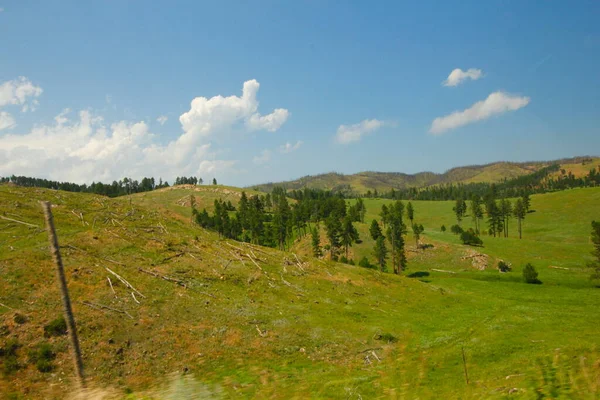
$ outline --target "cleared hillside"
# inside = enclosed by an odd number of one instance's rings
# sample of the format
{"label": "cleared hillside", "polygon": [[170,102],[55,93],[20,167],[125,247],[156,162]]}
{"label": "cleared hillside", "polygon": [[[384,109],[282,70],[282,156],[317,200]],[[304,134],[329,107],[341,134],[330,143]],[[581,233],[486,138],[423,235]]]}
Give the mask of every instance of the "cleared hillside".
{"label": "cleared hillside", "polygon": [[[547,216],[524,230],[531,243],[539,239],[540,245],[512,261],[516,264],[530,255],[572,270],[543,269],[541,286],[520,283],[518,265],[512,274],[500,275],[494,270],[477,271],[460,259],[465,250],[449,233],[443,234],[434,227],[452,217],[447,202],[432,202],[415,207],[434,251],[412,255],[407,276],[398,276],[228,240],[189,224],[185,198],[192,191],[199,203],[208,204],[225,193],[180,188],[111,199],[100,196],[0,185],[0,215],[35,227],[0,218],[0,347],[6,350],[9,342],[17,342],[16,358],[18,367],[8,372],[5,358],[1,358],[0,392],[10,398],[63,398],[72,391],[72,372],[66,336],[44,337],[44,327],[62,313],[38,200],[51,200],[90,385],[114,394],[115,399],[184,398],[182,393],[201,393],[208,398],[449,398],[529,398],[536,392],[556,389],[543,379],[544,374],[557,373],[557,382],[568,386],[572,398],[593,398],[598,395],[598,336],[595,322],[600,292],[591,286],[581,265],[589,244],[582,243],[590,213],[598,213],[597,207],[582,211],[581,204],[597,201],[598,189],[564,191],[564,201],[584,201],[572,204],[573,214],[567,213],[555,197],[532,196],[534,215]],[[50,372],[39,372],[30,360],[29,352],[44,342],[57,354]],[[549,243],[574,243],[573,250],[563,246],[565,261],[543,251]],[[106,268],[122,276],[142,294],[135,297]],[[493,254],[503,255],[512,243],[499,238]],[[368,218],[377,214],[378,199],[368,204]],[[462,348],[465,352],[470,383],[465,383]],[[354,250],[368,253],[366,235],[360,226],[365,242]],[[211,188],[230,191],[233,200],[238,190],[231,188]],[[441,268],[455,273],[432,271]]]}
{"label": "cleared hillside", "polygon": [[507,162],[498,162],[484,165],[464,166],[451,169],[441,174],[430,172],[422,172],[414,174],[409,174],[393,172],[362,172],[355,174],[347,175],[336,173],[330,173],[304,177],[291,181],[264,184],[251,186],[255,190],[270,192],[274,187],[281,186],[289,190],[298,190],[306,187],[316,189],[342,191],[355,194],[365,194],[368,190],[382,192],[392,189],[420,188],[434,185],[454,183],[477,183],[484,182],[493,183],[529,174],[554,163],[565,164],[573,168],[580,164],[584,170],[587,164],[591,166],[585,170],[587,174],[593,163],[597,163],[600,158],[578,157],[553,161],[515,163]]}

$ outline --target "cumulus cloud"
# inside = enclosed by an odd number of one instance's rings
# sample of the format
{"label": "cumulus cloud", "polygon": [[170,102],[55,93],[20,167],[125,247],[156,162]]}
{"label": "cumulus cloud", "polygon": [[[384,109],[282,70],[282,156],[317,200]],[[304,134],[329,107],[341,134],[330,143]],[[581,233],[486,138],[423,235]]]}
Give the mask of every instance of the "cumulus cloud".
{"label": "cumulus cloud", "polygon": [[16,124],[14,118],[8,113],[3,111],[1,112],[0,113],[0,131],[4,129],[8,129],[14,127]]}
{"label": "cumulus cloud", "polygon": [[[20,77],[17,79],[5,82],[0,85],[0,108],[13,105],[21,106],[21,111],[25,112],[29,110],[33,111],[38,104],[37,98],[42,94],[42,89],[34,85],[25,77]],[[14,117],[6,111],[0,111],[0,130],[9,129],[15,127],[16,123]]]}
{"label": "cumulus cloud", "polygon": [[483,73],[481,69],[470,68],[466,72],[459,68],[452,70],[447,79],[443,83],[444,86],[452,87],[457,86],[462,83],[466,80],[469,79],[473,80],[477,80],[483,77]]}
{"label": "cumulus cloud", "polygon": [[[119,121],[111,124],[105,122],[102,117],[85,110],[70,117],[72,110],[66,109],[56,116],[51,124],[38,124],[28,132],[0,135],[0,176],[15,174],[44,177],[81,183],[95,181],[109,182],[127,176],[138,179],[144,176],[152,176],[170,179],[183,175],[197,175],[236,172],[237,160],[218,159],[219,152],[212,147],[210,137],[224,132],[239,123],[247,131],[262,130],[273,131],[281,127],[289,114],[287,110],[279,109],[270,114],[262,116],[258,111],[257,93],[259,84],[254,80],[244,83],[242,96],[216,96],[211,98],[197,97],[192,101],[190,110],[179,116],[183,131],[180,136],[164,144],[159,144],[158,136],[151,132],[146,122]],[[0,104],[26,104],[32,96],[37,97],[42,90],[31,85],[24,79],[1,84]],[[4,113],[0,115],[0,126],[14,125],[14,121]],[[270,158],[270,152],[263,153],[260,159]]]}
{"label": "cumulus cloud", "polygon": [[40,96],[43,92],[42,88],[35,85],[25,77],[19,77],[19,78],[0,84],[0,107],[11,105],[18,105],[22,106],[22,111],[34,110],[38,103],[36,98]]}
{"label": "cumulus cloud", "polygon": [[347,144],[352,142],[359,141],[363,136],[371,133],[383,127],[386,123],[382,121],[376,119],[364,120],[359,123],[351,125],[339,125],[335,138],[336,142],[343,144]]}
{"label": "cumulus cloud", "polygon": [[168,118],[167,116],[163,115],[161,116],[159,116],[156,120],[160,125],[164,125],[167,122]]}
{"label": "cumulus cloud", "polygon": [[450,130],[478,121],[482,120],[511,111],[515,111],[528,105],[530,101],[530,97],[524,97],[511,95],[504,92],[499,91],[491,93],[485,100],[477,102],[467,109],[460,111],[456,111],[446,116],[435,118],[430,129],[430,133],[438,135]]}
{"label": "cumulus cloud", "polygon": [[270,132],[274,132],[278,130],[286,121],[289,116],[288,110],[284,109],[275,109],[272,113],[265,116],[261,116],[257,113],[253,114],[247,119],[246,123],[248,127],[252,130],[266,130]]}
{"label": "cumulus cloud", "polygon": [[266,149],[259,154],[261,155],[256,156],[253,158],[253,162],[258,165],[261,165],[266,163],[270,161],[271,157],[271,151]]}
{"label": "cumulus cloud", "polygon": [[283,154],[291,153],[292,152],[297,150],[302,146],[303,142],[299,140],[294,144],[293,145],[289,142],[288,142],[283,145],[279,146],[279,151]]}
{"label": "cumulus cloud", "polygon": [[229,128],[238,123],[243,122],[249,130],[267,130],[273,132],[279,129],[286,121],[289,116],[288,109],[277,109],[267,115],[263,116],[257,111],[259,104],[256,97],[260,84],[255,80],[250,80],[243,83],[242,97],[234,96],[225,97],[221,96],[215,96],[209,99],[204,97],[197,97],[191,101],[190,110],[180,116],[180,121],[184,130],[184,136],[189,136],[189,140],[204,136],[208,136],[219,130]]}

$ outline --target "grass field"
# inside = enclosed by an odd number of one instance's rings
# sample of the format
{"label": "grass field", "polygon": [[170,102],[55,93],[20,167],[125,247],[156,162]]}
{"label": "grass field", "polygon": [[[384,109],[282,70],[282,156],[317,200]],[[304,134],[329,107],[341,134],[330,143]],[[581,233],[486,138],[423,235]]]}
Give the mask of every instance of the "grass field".
{"label": "grass field", "polygon": [[[345,398],[407,398],[479,399],[484,398],[597,398],[600,394],[600,360],[597,321],[600,293],[587,278],[586,262],[590,260],[589,221],[600,218],[600,189],[582,189],[532,196],[532,211],[525,220],[522,240],[516,239],[513,221],[510,239],[483,237],[485,247],[475,249],[495,261],[500,258],[513,263],[513,272],[501,274],[492,267],[480,272],[471,266],[471,260],[461,260],[467,250],[451,232],[441,233],[440,225],[453,225],[452,202],[414,202],[416,221],[425,225],[424,241],[434,247],[409,253],[409,268],[403,277],[308,257],[306,238],[295,244],[291,253],[219,239],[216,235],[190,225],[188,196],[194,192],[199,208],[211,206],[216,197],[235,202],[240,189],[220,187],[179,188],[113,199],[90,195],[0,185],[0,215],[40,227],[36,228],[0,219],[0,348],[15,340],[21,345],[15,355],[20,368],[6,371],[7,357],[1,358],[0,394],[9,399],[62,398],[73,391],[66,336],[44,338],[44,326],[62,313],[38,200],[52,201],[90,386],[118,399],[183,398],[182,392],[202,392],[208,398]],[[52,372],[41,373],[28,360],[28,351],[41,343],[48,343],[57,354]],[[368,237],[368,224],[358,224],[363,242],[352,249],[355,260],[370,253],[373,244]],[[521,282],[521,265],[531,261],[540,272],[541,286]],[[384,200],[367,200],[367,222],[376,217]],[[136,297],[108,271],[107,267],[129,281],[144,297]],[[407,239],[409,250],[415,250],[411,235]]]}

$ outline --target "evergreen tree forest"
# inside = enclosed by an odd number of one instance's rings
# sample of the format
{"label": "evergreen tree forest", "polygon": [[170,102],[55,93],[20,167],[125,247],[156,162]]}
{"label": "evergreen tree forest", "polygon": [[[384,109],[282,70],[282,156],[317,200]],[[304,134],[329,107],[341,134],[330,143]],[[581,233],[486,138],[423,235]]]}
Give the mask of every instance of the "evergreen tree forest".
{"label": "evergreen tree forest", "polygon": [[[353,224],[362,220],[366,211],[364,203],[361,198],[353,205],[348,207],[344,198],[331,192],[308,189],[286,193],[282,188],[275,188],[270,194],[249,196],[243,191],[238,206],[234,209],[221,200],[215,200],[214,209],[211,215],[204,209],[200,211],[194,210],[197,223],[204,228],[216,231],[223,237],[284,250],[288,249],[294,240],[310,234],[314,254],[322,254],[322,248],[329,248],[329,258],[336,261],[342,256],[347,260],[349,247],[360,239],[357,231]],[[322,247],[318,236],[323,225],[327,240],[326,245]]]}
{"label": "evergreen tree forest", "polygon": [[[110,197],[115,197],[142,192],[146,192],[170,186],[168,182],[161,179],[149,178],[145,177],[140,181],[131,179],[126,177],[118,181],[114,181],[110,184],[106,184],[101,182],[93,182],[89,185],[55,181],[46,179],[18,176],[14,175],[10,177],[0,177],[0,183],[11,183],[19,186],[28,187],[35,187],[66,191],[71,192],[81,192],[98,194]],[[204,183],[202,178],[192,177],[177,177],[174,184],[177,185],[188,184],[195,185]]]}

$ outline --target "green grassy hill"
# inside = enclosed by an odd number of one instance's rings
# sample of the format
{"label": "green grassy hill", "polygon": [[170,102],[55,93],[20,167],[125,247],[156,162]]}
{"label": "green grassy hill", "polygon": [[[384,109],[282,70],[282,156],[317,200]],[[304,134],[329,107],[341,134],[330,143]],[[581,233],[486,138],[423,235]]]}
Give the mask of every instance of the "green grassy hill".
{"label": "green grassy hill", "polygon": [[[350,193],[361,194],[375,190],[381,192],[393,189],[403,189],[453,183],[464,183],[499,182],[505,179],[509,179],[529,174],[554,163],[565,164],[568,168],[576,170],[582,169],[587,175],[593,163],[600,162],[599,158],[581,157],[576,158],[542,162],[530,162],[522,163],[500,162],[483,165],[465,166],[451,169],[441,174],[430,172],[422,172],[414,174],[410,174],[391,172],[362,172],[355,174],[347,175],[336,173],[330,173],[312,176],[307,176],[291,181],[264,184],[252,186],[253,189],[269,192],[276,186],[281,186],[289,190],[307,188],[342,191]],[[592,159],[592,163],[582,161]]]}
{"label": "green grassy hill", "polygon": [[[9,399],[63,398],[74,390],[66,336],[44,337],[44,327],[62,313],[38,200],[51,200],[90,385],[115,399],[184,398],[182,393],[203,393],[208,398],[446,398],[533,398],[536,391],[557,397],[556,390],[566,398],[598,398],[600,373],[596,319],[600,290],[592,286],[583,267],[590,258],[589,221],[600,214],[600,189],[594,188],[532,196],[532,209],[525,221],[523,240],[484,237],[485,247],[475,251],[513,262],[514,272],[500,274],[492,268],[482,271],[472,268],[471,259],[461,259],[469,250],[450,233],[440,233],[439,226],[453,224],[450,202],[414,202],[417,221],[425,226],[425,241],[435,247],[417,252],[409,236],[409,269],[404,277],[312,258],[306,254],[306,238],[294,244],[294,254],[227,240],[189,224],[189,194],[194,194],[199,208],[210,206],[217,197],[234,202],[241,190],[226,187],[176,188],[112,199],[100,196],[0,185],[0,216],[38,226],[34,227],[0,218],[0,394]],[[42,343],[48,344],[56,355],[51,372],[39,372],[28,354]],[[543,285],[527,285],[520,281],[520,265],[530,260],[538,269]],[[371,253],[366,224],[358,224],[364,242],[353,249],[355,258]],[[386,200],[367,200],[369,222]],[[121,284],[107,268],[128,280],[144,297]],[[462,358],[464,351],[469,380],[467,385]],[[9,355],[10,342],[16,350]]]}

